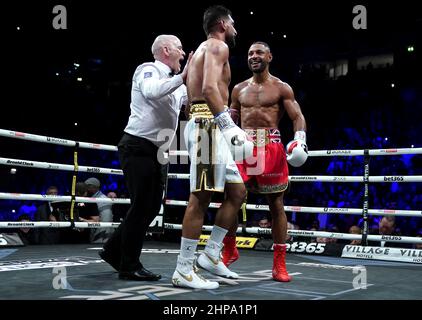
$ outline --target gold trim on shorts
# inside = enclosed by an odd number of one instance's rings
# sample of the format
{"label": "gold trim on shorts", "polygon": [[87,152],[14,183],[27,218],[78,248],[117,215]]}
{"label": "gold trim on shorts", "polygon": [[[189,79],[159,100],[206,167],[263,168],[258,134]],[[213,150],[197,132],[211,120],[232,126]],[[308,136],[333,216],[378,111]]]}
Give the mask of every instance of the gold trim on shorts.
{"label": "gold trim on shorts", "polygon": [[192,104],[190,107],[189,115],[189,119],[193,118],[191,117],[198,118],[214,118],[214,117],[206,103],[199,103],[197,104]]}
{"label": "gold trim on shorts", "polygon": [[[214,156],[216,155],[216,151],[217,143],[215,143],[216,139],[216,130],[217,126],[213,120],[213,115],[212,118],[201,115],[197,117],[198,113],[194,113],[193,117],[198,118],[194,120],[198,124],[196,136],[196,145],[198,149],[199,145],[199,130],[205,130],[207,133],[209,138],[208,159],[210,163],[196,163],[196,177],[195,188],[193,192],[206,191],[220,192],[224,192],[224,188],[220,189],[215,188],[215,182],[217,179],[215,169],[215,162]],[[195,150],[197,158],[201,158],[201,154],[198,153],[204,150],[203,149],[199,150]],[[201,112],[204,112],[203,108]]]}
{"label": "gold trim on shorts", "polygon": [[[224,192],[224,189],[215,189],[215,182],[217,179],[215,169],[215,161],[214,157],[216,154],[217,143],[215,143],[217,126],[213,120],[214,116],[206,103],[195,103],[190,106],[189,119],[195,118],[195,122],[199,124],[197,130],[203,129],[207,131],[209,138],[209,151],[208,158],[210,162],[209,164],[200,163],[196,165],[196,172],[197,172],[195,188],[192,192],[208,191],[217,192]],[[198,157],[199,150],[197,148],[196,153]],[[197,140],[199,136],[197,131],[196,138]],[[199,146],[198,139],[196,145]],[[225,110],[229,107],[224,106]],[[225,183],[230,183],[226,181]]]}
{"label": "gold trim on shorts", "polygon": [[253,193],[260,194],[270,194],[281,193],[285,192],[288,188],[289,183],[280,185],[268,186],[260,187],[255,184],[253,184],[246,182],[245,185],[248,191]]}

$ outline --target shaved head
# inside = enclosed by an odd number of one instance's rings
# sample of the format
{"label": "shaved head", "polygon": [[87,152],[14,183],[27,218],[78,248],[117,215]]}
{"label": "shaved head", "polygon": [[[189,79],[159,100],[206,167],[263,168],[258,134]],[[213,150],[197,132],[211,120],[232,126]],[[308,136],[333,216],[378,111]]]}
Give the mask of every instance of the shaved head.
{"label": "shaved head", "polygon": [[270,45],[269,47],[268,43],[261,41],[255,41],[251,46],[255,45],[256,44],[262,45],[267,48],[269,52],[271,52]]}
{"label": "shaved head", "polygon": [[170,46],[171,43],[176,41],[179,40],[176,36],[172,35],[159,35],[154,41],[151,48],[152,53],[155,59],[156,58],[157,59],[161,52],[161,49],[166,46]]}
{"label": "shaved head", "polygon": [[184,59],[185,53],[183,50],[182,44],[180,40],[177,36],[173,35],[167,35],[163,34],[156,37],[152,45],[151,50],[155,60],[159,61],[167,65],[172,71],[175,74],[179,73],[181,69],[181,61]]}

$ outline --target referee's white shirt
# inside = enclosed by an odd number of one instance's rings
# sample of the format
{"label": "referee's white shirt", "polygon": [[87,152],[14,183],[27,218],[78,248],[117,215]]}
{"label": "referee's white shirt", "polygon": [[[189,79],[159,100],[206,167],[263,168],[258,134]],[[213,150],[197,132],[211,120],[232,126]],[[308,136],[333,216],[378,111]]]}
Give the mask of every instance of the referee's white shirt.
{"label": "referee's white shirt", "polygon": [[159,131],[165,129],[170,129],[174,131],[170,141],[173,140],[178,124],[178,119],[182,105],[187,105],[187,89],[180,74],[172,77],[170,75],[171,71],[170,67],[157,60],[153,63],[145,63],[137,67],[132,80],[131,101],[130,107],[131,111],[128,123],[124,131],[132,135],[147,139],[160,147],[165,141],[160,141],[158,135]]}

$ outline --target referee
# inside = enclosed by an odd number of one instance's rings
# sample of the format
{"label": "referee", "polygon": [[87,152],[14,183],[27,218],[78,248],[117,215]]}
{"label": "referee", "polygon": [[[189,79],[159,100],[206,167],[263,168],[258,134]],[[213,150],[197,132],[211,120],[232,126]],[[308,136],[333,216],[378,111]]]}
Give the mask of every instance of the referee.
{"label": "referee", "polygon": [[186,80],[189,58],[183,71],[179,74],[181,70],[181,62],[185,56],[180,39],[173,35],[160,35],[155,40],[152,46],[152,51],[155,61],[144,63],[138,66],[132,79],[131,102],[130,107],[131,113],[123,135],[118,145],[118,155],[128,190],[131,204],[124,220],[104,246],[103,250],[99,253],[102,259],[108,263],[119,272],[119,279],[141,281],[152,281],[161,279],[161,275],[155,274],[148,270],[142,265],[140,257],[146,232],[150,224],[159,212],[161,206],[164,187],[163,165],[159,163],[158,158],[163,158],[157,154],[164,151],[160,148],[164,142],[159,139],[159,131],[166,129],[173,130],[173,139],[178,123],[178,118],[182,106],[187,104],[187,90],[184,84]]}

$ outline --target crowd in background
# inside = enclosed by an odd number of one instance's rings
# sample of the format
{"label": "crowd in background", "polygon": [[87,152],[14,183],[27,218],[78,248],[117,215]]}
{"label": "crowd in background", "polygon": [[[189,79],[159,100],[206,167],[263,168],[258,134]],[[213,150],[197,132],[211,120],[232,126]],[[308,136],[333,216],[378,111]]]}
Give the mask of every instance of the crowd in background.
{"label": "crowd in background", "polygon": [[[422,147],[420,127],[416,115],[422,108],[421,92],[417,90],[417,83],[391,85],[395,74],[392,67],[377,70],[369,69],[352,73],[335,80],[329,78],[326,72],[316,67],[308,68],[304,67],[298,77],[291,83],[308,122],[308,145],[310,150],[407,148]],[[363,183],[296,182],[291,184],[289,192],[285,197],[285,205],[296,206],[347,208],[363,208]],[[0,192],[45,194],[50,186],[56,186],[58,195],[70,195],[73,172],[16,167],[16,173],[12,174],[9,166],[0,166]],[[385,182],[369,184],[369,209],[422,210],[422,183]],[[5,151],[2,157],[69,164],[73,162],[73,149],[62,146],[48,145],[5,138],[1,138]],[[356,215],[326,214],[328,213],[287,213],[291,226],[303,230],[325,230],[333,232],[347,232],[360,233],[362,226],[362,216]],[[362,176],[364,170],[363,157],[350,157],[337,156],[318,158],[310,157],[302,168],[290,168],[290,175]],[[422,155],[389,155],[372,157],[370,163],[370,175],[422,175]],[[42,203],[37,201],[0,200],[0,221],[37,220],[36,215]],[[116,152],[81,149],[79,153],[79,165],[93,166],[108,168],[120,168]],[[123,177],[116,175],[96,175],[101,182],[98,190],[109,197],[127,197]],[[422,228],[422,218],[396,217],[393,222],[394,227],[391,233],[413,236],[420,235]],[[188,200],[188,180],[169,179],[167,197],[171,199]],[[270,214],[249,211],[247,224],[251,226],[270,226]],[[184,208],[168,206],[166,210],[167,220],[181,224]],[[292,137],[291,124],[288,119],[283,119],[280,125],[283,142],[287,143]],[[372,233],[378,232],[386,219],[381,216],[370,216],[370,229]],[[171,164],[169,172],[188,173],[188,164]],[[123,218],[125,209],[121,207],[114,209],[114,222]],[[265,199],[249,194],[248,203],[265,204]],[[93,174],[78,173],[78,181],[84,181]],[[104,142],[99,129],[95,142]],[[207,223],[211,223],[214,209],[210,209]]]}

